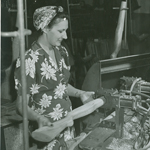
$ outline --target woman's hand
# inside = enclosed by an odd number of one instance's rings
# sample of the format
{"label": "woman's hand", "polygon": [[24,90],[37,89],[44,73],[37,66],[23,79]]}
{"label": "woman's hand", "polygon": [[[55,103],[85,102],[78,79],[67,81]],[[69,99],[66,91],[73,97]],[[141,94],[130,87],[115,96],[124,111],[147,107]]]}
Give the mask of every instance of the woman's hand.
{"label": "woman's hand", "polygon": [[53,125],[49,120],[49,119],[41,115],[40,114],[37,118],[38,127],[40,128],[44,126],[53,126]]}
{"label": "woman's hand", "polygon": [[82,93],[81,91],[80,98],[83,104],[87,103],[93,100],[94,100],[94,96],[95,92],[89,92],[83,91]]}

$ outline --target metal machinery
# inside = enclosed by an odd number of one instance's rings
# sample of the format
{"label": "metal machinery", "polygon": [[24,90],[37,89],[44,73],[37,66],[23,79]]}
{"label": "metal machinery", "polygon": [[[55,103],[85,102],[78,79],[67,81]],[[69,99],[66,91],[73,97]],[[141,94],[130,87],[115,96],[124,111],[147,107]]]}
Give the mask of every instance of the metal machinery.
{"label": "metal machinery", "polygon": [[[147,128],[144,128],[144,125],[147,119],[149,119],[150,115],[150,82],[145,81],[140,78],[131,77],[127,77],[123,76],[125,77],[120,78],[120,89],[119,91],[114,89],[106,89],[100,88],[96,91],[95,95],[95,99],[96,98],[103,96],[105,103],[105,104],[101,107],[110,109],[115,108],[115,122],[113,123],[108,121],[104,121],[98,125],[100,127],[113,128],[116,130],[115,133],[115,137],[118,138],[122,138],[123,136],[124,128],[123,130],[124,122],[124,109],[130,109],[137,113],[138,113],[142,116],[141,123],[142,128],[136,142],[134,144],[134,148],[137,149],[143,148],[144,146],[150,142],[150,122]],[[147,138],[144,137],[147,135]],[[146,146],[149,147],[150,145]]]}
{"label": "metal machinery", "polygon": [[[96,126],[100,128],[95,129],[95,127],[92,131],[79,145],[81,148],[90,149],[85,146],[91,147],[95,150],[101,149],[103,150],[103,146],[112,136],[117,138],[117,139],[121,140],[123,135],[125,122],[129,118],[125,116],[127,110],[132,110],[136,113],[142,116],[141,122],[141,126],[145,126],[145,123],[148,122],[149,115],[150,89],[150,83],[145,81],[140,78],[130,77],[125,77],[119,76],[123,73],[126,73],[126,71],[130,71],[132,69],[141,68],[141,70],[144,70],[143,67],[149,68],[150,64],[150,54],[143,54],[141,55],[136,55],[117,58],[116,59],[102,60],[94,64],[88,71],[83,83],[82,89],[90,91],[92,90],[96,91],[95,98],[103,95],[106,100],[106,104],[103,107],[107,108],[114,111],[112,119],[104,119],[101,123]],[[118,77],[117,81],[121,81],[120,82],[119,90],[107,88],[101,88],[106,86],[103,85],[106,75],[108,80],[111,75],[115,73],[116,78],[116,72]],[[135,149],[139,149],[143,147],[143,145],[146,141],[144,135],[149,134],[149,128],[142,127],[136,143],[135,144]],[[95,145],[91,144],[91,141],[97,140],[97,143]],[[112,116],[111,113],[107,118]],[[105,83],[107,83],[112,80],[109,80]],[[114,129],[110,130],[107,129]]]}

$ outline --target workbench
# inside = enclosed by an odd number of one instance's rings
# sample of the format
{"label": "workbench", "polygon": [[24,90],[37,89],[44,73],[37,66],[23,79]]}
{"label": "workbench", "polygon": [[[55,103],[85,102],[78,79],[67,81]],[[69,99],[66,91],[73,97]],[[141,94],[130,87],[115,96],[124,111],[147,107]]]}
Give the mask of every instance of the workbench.
{"label": "workbench", "polygon": [[[80,143],[79,144],[79,148],[83,150],[129,150],[133,150],[134,141],[133,139],[135,138],[131,138],[131,135],[124,130],[123,138],[118,139],[117,137],[116,139],[116,130],[114,124],[115,126],[115,112],[114,112],[111,114],[102,121],[101,123],[97,124],[97,126],[92,129],[86,138]],[[128,110],[127,110],[124,116],[124,124],[129,124],[134,116],[134,111]],[[126,149],[125,148],[126,145]]]}

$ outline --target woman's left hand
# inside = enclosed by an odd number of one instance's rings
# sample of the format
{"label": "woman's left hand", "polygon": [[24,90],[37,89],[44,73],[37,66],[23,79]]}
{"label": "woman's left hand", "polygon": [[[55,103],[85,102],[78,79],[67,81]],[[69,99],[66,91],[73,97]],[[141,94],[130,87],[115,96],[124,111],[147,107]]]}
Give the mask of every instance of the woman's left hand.
{"label": "woman's left hand", "polygon": [[87,103],[93,100],[94,100],[94,93],[96,92],[88,92],[84,91],[80,94],[80,98],[83,104]]}

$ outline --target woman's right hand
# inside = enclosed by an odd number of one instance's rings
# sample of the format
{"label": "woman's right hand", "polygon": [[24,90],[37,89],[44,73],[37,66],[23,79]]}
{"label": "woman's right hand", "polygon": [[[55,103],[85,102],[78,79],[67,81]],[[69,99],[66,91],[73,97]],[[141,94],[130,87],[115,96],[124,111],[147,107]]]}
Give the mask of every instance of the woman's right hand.
{"label": "woman's right hand", "polygon": [[49,120],[49,119],[41,115],[40,114],[37,118],[38,127],[40,128],[44,126],[53,126],[53,125]]}

